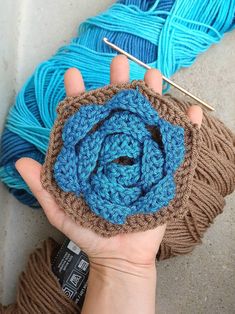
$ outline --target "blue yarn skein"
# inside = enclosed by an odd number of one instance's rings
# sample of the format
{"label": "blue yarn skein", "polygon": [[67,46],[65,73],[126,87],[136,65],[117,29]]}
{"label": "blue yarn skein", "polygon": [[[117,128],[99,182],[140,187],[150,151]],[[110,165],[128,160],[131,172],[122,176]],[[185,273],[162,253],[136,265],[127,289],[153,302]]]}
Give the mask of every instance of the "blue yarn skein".
{"label": "blue yarn skein", "polygon": [[[28,188],[16,170],[14,165],[15,161],[21,157],[31,157],[42,163],[48,146],[49,134],[56,116],[56,107],[59,101],[65,97],[65,92],[63,84],[63,76],[66,70],[71,67],[78,67],[82,73],[87,90],[94,89],[109,83],[109,65],[115,54],[109,47],[102,42],[102,37],[107,37],[113,42],[150,65],[159,69],[165,76],[169,77],[182,67],[188,67],[193,63],[197,55],[205,51],[213,44],[218,42],[223,37],[224,33],[233,29],[235,24],[235,0],[194,1],[186,0],[120,0],[105,12],[95,17],[90,18],[81,25],[77,37],[71,40],[70,44],[60,48],[49,60],[41,63],[33,74],[27,81],[18,94],[14,105],[10,110],[7,119],[5,129],[2,135],[0,165],[0,180],[9,187],[12,194],[22,202],[31,206],[38,206],[37,202]],[[131,61],[131,79],[141,79],[145,71]]]}

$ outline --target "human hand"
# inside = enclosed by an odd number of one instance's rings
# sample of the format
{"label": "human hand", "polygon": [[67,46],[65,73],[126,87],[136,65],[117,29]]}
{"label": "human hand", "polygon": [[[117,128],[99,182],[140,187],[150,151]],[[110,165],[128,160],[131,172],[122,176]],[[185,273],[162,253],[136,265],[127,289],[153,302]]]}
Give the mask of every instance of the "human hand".
{"label": "human hand", "polygon": [[[83,228],[72,220],[57,204],[55,199],[42,187],[40,180],[40,176],[42,168],[41,164],[29,158],[22,158],[16,162],[16,167],[19,172],[41,205],[50,223],[58,229],[79,246],[87,253],[90,263],[90,270],[88,282],[88,287],[82,313],[87,314],[100,313],[105,314],[111,313],[116,314],[122,312],[123,314],[136,313],[146,313],[150,314],[155,312],[155,299],[156,277],[155,259],[167,225],[160,226],[154,229],[143,232],[124,234],[120,234],[110,238],[104,238],[99,235],[95,234],[92,230]],[[112,84],[129,82],[129,67],[127,58],[123,56],[117,56],[112,60],[110,75]],[[65,87],[67,96],[76,96],[85,91],[84,83],[81,75],[79,71],[75,69],[69,69],[65,75]],[[146,84],[161,95],[162,87],[162,78],[159,72],[154,69],[146,71],[145,80]],[[191,106],[187,113],[190,120],[200,126],[202,119],[202,110],[197,106]]]}
{"label": "human hand", "polygon": [[[142,267],[152,267],[155,263],[156,254],[158,250],[164,234],[166,226],[162,225],[152,230],[141,232],[126,234],[120,234],[110,238],[104,238],[96,234],[92,231],[84,228],[76,223],[58,206],[53,198],[42,186],[40,180],[40,175],[42,166],[37,162],[29,158],[22,158],[16,162],[16,168],[22,176],[41,205],[50,223],[58,229],[74,242],[80,246],[87,254],[91,263],[115,267],[119,263],[118,267],[124,268],[128,265],[138,265]],[[112,60],[110,76],[111,76],[111,84],[124,83],[129,81],[129,67],[127,58],[123,56],[117,56]],[[76,69],[69,69],[65,75],[65,87],[67,96],[76,96],[85,91],[84,83],[80,72]],[[146,71],[145,80],[146,84],[161,95],[162,87],[162,78],[159,72],[154,69]],[[202,112],[199,106],[192,106],[187,113],[192,122],[200,126],[202,119]]]}

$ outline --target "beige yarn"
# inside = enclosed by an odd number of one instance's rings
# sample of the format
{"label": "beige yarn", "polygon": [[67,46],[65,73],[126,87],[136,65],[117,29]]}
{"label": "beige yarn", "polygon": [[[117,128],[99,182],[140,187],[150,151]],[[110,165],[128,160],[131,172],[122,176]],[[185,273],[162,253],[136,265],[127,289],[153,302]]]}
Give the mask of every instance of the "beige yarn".
{"label": "beige yarn", "polygon": [[17,291],[16,303],[8,306],[2,306],[0,303],[0,314],[71,314],[80,313],[80,310],[75,303],[64,294],[57,279],[51,269],[51,262],[58,244],[52,239],[49,239],[43,242],[42,247],[37,249],[30,255],[26,269],[20,276],[19,279]]}
{"label": "beige yarn", "polygon": [[[232,193],[235,187],[235,136],[223,123],[211,115],[204,112],[202,125],[200,131],[202,138],[202,142],[196,169],[194,174],[193,183],[186,210],[186,215],[168,223],[165,235],[161,244],[158,256],[159,259],[165,259],[177,255],[186,254],[192,251],[195,246],[202,242],[203,235],[210,225],[214,220],[216,216],[222,213],[225,203],[224,197]],[[171,102],[185,113],[189,105],[188,103],[180,102],[175,98],[168,96]]]}

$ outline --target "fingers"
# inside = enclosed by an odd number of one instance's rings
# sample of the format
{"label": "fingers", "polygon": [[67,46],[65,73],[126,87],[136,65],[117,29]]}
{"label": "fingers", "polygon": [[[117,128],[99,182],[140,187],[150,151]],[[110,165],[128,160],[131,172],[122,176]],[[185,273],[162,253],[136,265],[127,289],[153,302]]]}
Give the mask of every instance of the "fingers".
{"label": "fingers", "polygon": [[192,105],[187,111],[187,115],[192,123],[197,124],[200,129],[201,125],[203,117],[203,112],[200,106],[194,105]]}
{"label": "fingers", "polygon": [[[144,79],[146,84],[156,92],[160,94],[162,94],[162,77],[160,72],[156,69],[151,69],[146,72],[145,77]],[[201,126],[203,115],[203,113],[202,108],[196,105],[192,105],[187,111],[187,114],[191,122],[198,125],[199,129]]]}
{"label": "fingers", "polygon": [[[127,83],[129,80],[129,73],[130,71],[129,66],[129,62],[127,57],[123,55],[118,55],[112,60],[110,74],[110,78],[111,84],[116,84]],[[145,80],[146,84],[156,92],[160,94],[162,94],[162,78],[161,74],[158,70],[154,69],[151,69],[146,72],[144,80]]]}
{"label": "fingers", "polygon": [[127,57],[123,55],[119,55],[114,58],[113,59],[110,68],[110,80],[111,84],[120,84],[129,82],[129,62]]}
{"label": "fingers", "polygon": [[162,93],[162,77],[160,72],[156,69],[151,69],[147,71],[144,78],[146,84],[156,92],[161,95]]}
{"label": "fingers", "polygon": [[71,96],[72,97],[77,96],[81,93],[85,91],[85,88],[83,79],[81,74],[79,70],[75,68],[71,68],[67,70],[64,76],[64,82],[66,93],[67,96]]}

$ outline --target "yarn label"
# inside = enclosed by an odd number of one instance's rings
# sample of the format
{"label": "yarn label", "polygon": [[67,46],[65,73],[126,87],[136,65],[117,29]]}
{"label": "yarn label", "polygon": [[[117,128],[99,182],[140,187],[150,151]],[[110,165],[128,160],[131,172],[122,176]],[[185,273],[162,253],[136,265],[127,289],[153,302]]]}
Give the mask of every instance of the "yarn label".
{"label": "yarn label", "polygon": [[52,270],[59,282],[64,293],[71,299],[80,307],[82,307],[84,301],[87,284],[89,269],[89,261],[87,255],[74,243],[68,239],[66,239],[54,258],[52,265]]}

